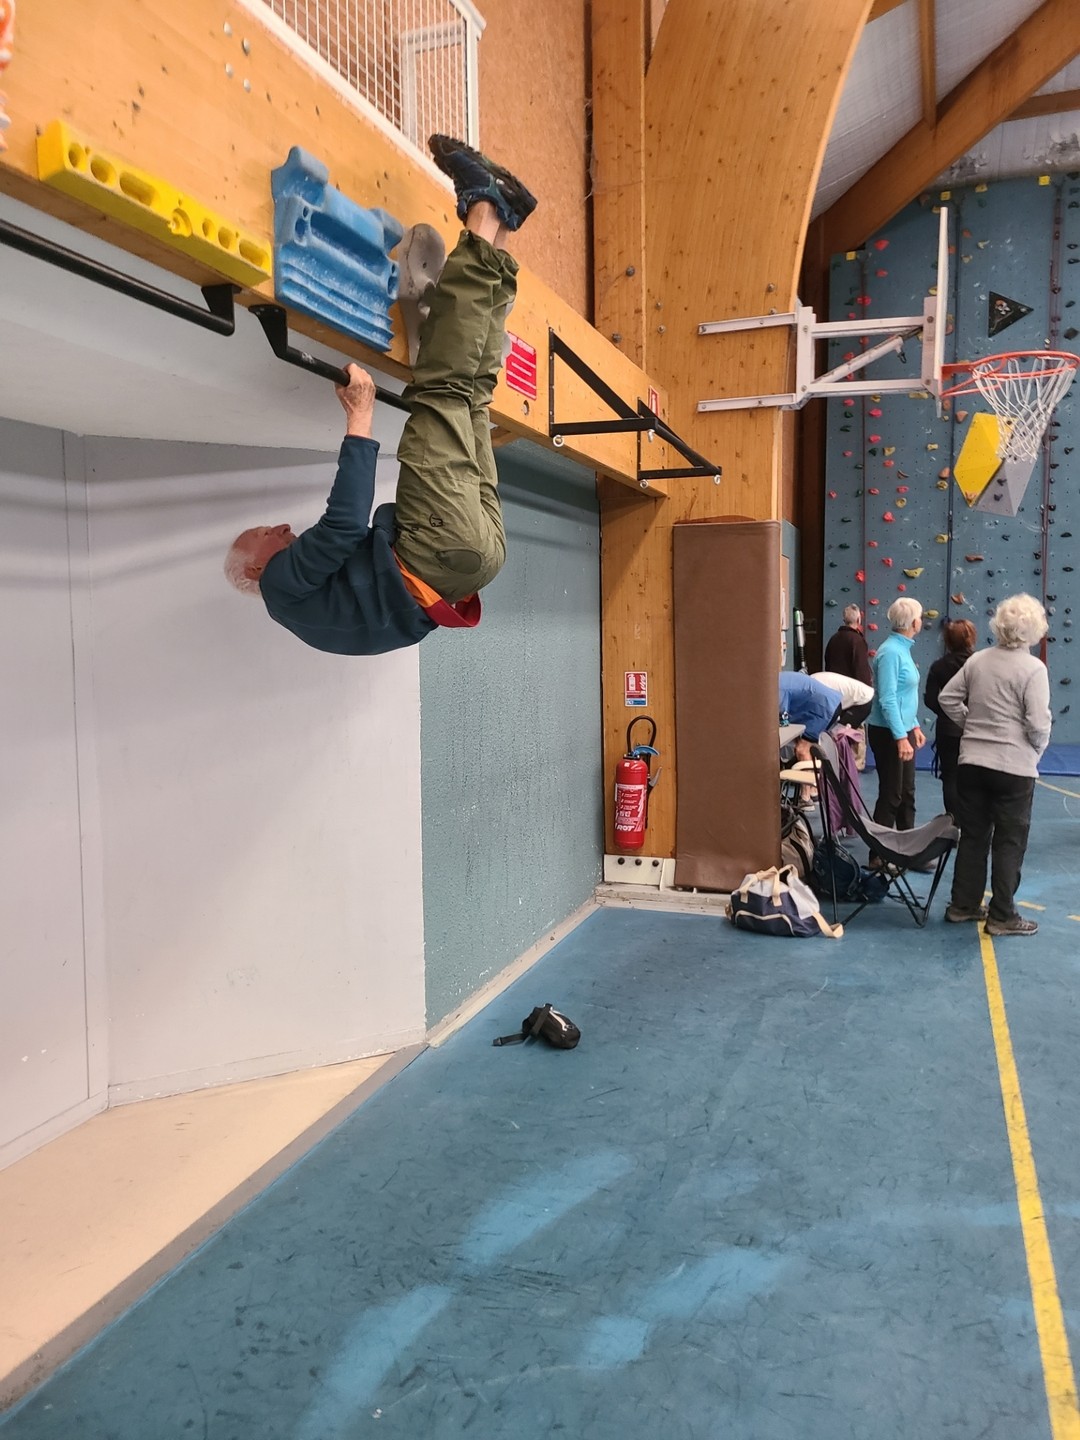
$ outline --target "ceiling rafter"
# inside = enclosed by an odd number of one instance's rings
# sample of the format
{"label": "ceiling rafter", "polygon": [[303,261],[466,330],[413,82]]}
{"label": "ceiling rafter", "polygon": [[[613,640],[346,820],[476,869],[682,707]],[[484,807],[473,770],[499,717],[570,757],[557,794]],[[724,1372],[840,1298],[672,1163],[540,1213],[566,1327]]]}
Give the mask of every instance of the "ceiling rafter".
{"label": "ceiling rafter", "polygon": [[1005,119],[1080,53],[1080,13],[1075,0],[1048,0],[1013,32],[937,106],[937,125],[931,129],[922,120],[821,216],[828,254],[856,248],[914,198],[944,170]]}
{"label": "ceiling rafter", "polygon": [[919,38],[921,105],[924,124],[933,129],[937,122],[936,18],[936,0],[919,0]]}
{"label": "ceiling rafter", "polygon": [[879,18],[897,7],[905,1],[903,0],[874,0],[867,19],[867,24]]}
{"label": "ceiling rafter", "polygon": [[1010,121],[1014,121],[1051,115],[1067,113],[1071,111],[1080,110],[1080,89],[1071,89],[1046,94],[1034,95],[1022,103],[1006,118]]}

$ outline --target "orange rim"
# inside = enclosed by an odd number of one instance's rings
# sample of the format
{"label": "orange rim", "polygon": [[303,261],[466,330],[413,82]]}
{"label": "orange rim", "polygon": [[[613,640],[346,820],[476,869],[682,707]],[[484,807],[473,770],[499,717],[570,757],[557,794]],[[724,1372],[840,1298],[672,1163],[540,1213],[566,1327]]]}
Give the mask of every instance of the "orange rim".
{"label": "orange rim", "polygon": [[[1037,373],[1044,378],[1050,378],[1080,367],[1080,355],[1070,352],[1047,350],[1024,350],[1012,352],[1002,352],[976,360],[943,364],[942,369],[943,378],[959,372],[969,372],[969,378],[941,389],[940,398],[974,392],[979,388],[974,374],[977,370],[984,383],[1005,384],[1017,378],[1015,374],[998,375],[1009,360],[1053,360],[1060,363],[1042,369]],[[1034,369],[1029,375],[1035,375]]]}

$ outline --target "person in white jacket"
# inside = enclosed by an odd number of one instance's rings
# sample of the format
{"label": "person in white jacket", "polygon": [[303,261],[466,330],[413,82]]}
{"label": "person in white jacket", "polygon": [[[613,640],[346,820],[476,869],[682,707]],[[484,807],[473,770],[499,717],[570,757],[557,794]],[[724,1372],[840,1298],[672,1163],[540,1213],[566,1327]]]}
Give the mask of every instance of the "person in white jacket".
{"label": "person in white jacket", "polygon": [[[1046,665],[1028,651],[1047,633],[1047,618],[1041,603],[1025,593],[1001,601],[990,624],[997,645],[974,654],[939,693],[940,710],[962,729],[957,780],[963,824],[956,856],[951,899],[945,919],[955,922],[985,920],[988,935],[1034,935],[1039,925],[1016,912],[1015,898],[1027,845],[1038,761],[1049,743],[1052,721]],[[991,862],[991,897],[988,909],[982,906],[988,857]]]}

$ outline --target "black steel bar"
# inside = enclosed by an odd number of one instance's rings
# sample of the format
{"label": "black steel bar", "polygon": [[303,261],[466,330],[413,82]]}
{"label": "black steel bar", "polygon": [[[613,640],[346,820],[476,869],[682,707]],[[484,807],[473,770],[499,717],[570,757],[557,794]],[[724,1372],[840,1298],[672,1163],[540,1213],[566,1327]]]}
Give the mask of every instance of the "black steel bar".
{"label": "black steel bar", "polygon": [[556,433],[561,435],[641,432],[650,428],[652,423],[640,417],[630,417],[630,418],[606,421],[591,421],[569,422],[556,425]]}
{"label": "black steel bar", "polygon": [[8,223],[0,220],[0,243],[138,301],[222,335],[229,336],[234,333],[235,325],[233,298],[235,287],[226,284],[204,288],[202,292],[210,309],[205,311],[193,303],[172,295]]}
{"label": "black steel bar", "polygon": [[711,465],[709,461],[691,448],[658,416],[643,402],[639,402],[639,415],[648,416],[651,422],[649,428],[653,429],[660,439],[676,448],[683,456],[695,466],[704,467],[706,473],[719,475],[723,473],[720,467]]}
{"label": "black steel bar", "polygon": [[549,334],[552,353],[560,358],[620,417],[631,418],[636,412],[575,353],[554,331],[550,329]]}
{"label": "black steel bar", "polygon": [[[259,321],[274,353],[278,358],[338,385],[347,385],[349,378],[346,370],[319,359],[289,344],[287,311],[277,304],[261,303],[250,307],[251,312]],[[402,396],[376,386],[376,400],[407,412],[411,412],[411,406]]]}
{"label": "black steel bar", "polygon": [[639,470],[638,480],[646,480],[668,478],[683,478],[713,476],[717,476],[721,474],[719,467],[707,465],[701,467],[675,468],[644,470]]}
{"label": "black steel bar", "polygon": [[[638,433],[638,481],[665,478],[683,478],[722,475],[721,467],[713,465],[689,446],[643,402],[639,400],[636,412],[573,351],[554,330],[549,330],[549,437],[557,439],[570,435],[600,434],[634,432]],[[616,420],[567,422],[561,424],[555,420],[555,357],[561,358],[579,378],[621,418]],[[641,470],[640,465],[641,448],[640,435],[649,430],[691,462],[691,468]]]}

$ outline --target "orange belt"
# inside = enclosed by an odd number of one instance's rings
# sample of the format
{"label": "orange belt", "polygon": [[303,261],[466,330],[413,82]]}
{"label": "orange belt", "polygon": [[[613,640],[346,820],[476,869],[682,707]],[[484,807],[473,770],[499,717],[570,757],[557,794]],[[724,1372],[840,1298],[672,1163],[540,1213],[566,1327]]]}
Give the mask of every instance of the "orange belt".
{"label": "orange belt", "polygon": [[448,628],[473,628],[479,623],[481,616],[481,601],[476,593],[453,604],[445,600],[433,589],[407,569],[395,551],[395,559],[400,570],[407,590],[425,612],[437,625]]}

